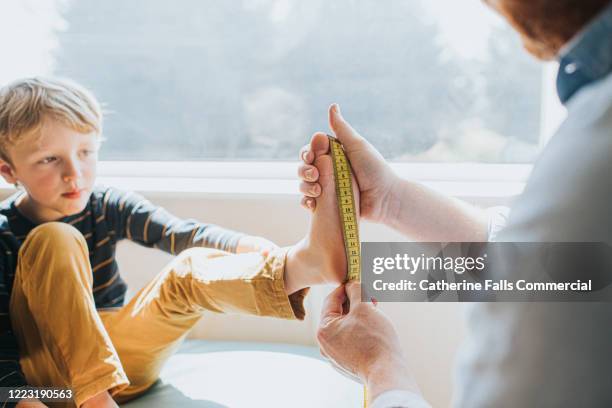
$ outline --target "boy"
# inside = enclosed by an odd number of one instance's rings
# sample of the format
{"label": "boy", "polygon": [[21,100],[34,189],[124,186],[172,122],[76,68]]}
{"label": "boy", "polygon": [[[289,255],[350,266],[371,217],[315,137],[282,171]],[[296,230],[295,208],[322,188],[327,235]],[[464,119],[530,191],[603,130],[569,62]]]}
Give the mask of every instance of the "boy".
{"label": "boy", "polygon": [[[335,199],[331,161],[328,155],[321,156],[319,181],[324,191],[306,237],[293,247],[281,248],[262,238],[248,236],[213,225],[179,219],[134,193],[96,186],[96,165],[102,130],[102,116],[98,102],[88,91],[70,81],[44,78],[18,80],[0,89],[0,173],[6,181],[23,188],[0,204],[0,361],[0,386],[13,388],[26,385],[68,387],[74,391],[74,403],[78,407],[117,407],[114,401],[123,402],[140,395],[155,382],[164,362],[177,348],[204,311],[237,312],[291,319],[304,319],[303,299],[311,285],[342,282],[346,269]],[[119,274],[115,256],[115,243],[125,238],[146,246],[158,248],[178,256],[127,304],[123,304],[126,287]],[[46,406],[38,401],[27,406]]]}

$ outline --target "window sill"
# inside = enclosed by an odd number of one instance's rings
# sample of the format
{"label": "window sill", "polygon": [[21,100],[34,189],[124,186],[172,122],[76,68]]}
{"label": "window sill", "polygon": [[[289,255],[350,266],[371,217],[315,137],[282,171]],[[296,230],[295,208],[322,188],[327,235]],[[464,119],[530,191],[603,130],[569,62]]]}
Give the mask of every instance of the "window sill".
{"label": "window sill", "polygon": [[[100,162],[98,183],[123,189],[155,194],[180,193],[237,195],[298,195],[297,162],[241,162]],[[403,178],[415,180],[445,194],[468,198],[507,198],[520,194],[531,169],[531,165],[517,164],[434,163],[392,163],[393,169]],[[0,185],[1,192],[8,192],[14,188],[3,181]]]}

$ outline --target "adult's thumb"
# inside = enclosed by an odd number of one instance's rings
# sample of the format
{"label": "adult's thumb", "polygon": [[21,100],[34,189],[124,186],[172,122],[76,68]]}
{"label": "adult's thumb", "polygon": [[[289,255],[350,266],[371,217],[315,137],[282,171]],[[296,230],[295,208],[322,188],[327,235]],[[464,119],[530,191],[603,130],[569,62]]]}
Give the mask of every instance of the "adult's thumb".
{"label": "adult's thumb", "polygon": [[351,305],[355,305],[361,302],[361,295],[362,297],[361,288],[361,281],[350,281],[345,285],[346,291],[347,296]]}
{"label": "adult's thumb", "polygon": [[329,123],[331,129],[339,141],[344,145],[345,149],[350,150],[355,144],[363,141],[363,137],[359,135],[343,117],[340,111],[338,104],[333,103],[329,109]]}
{"label": "adult's thumb", "polygon": [[343,311],[342,306],[346,299],[345,289],[343,285],[338,287],[328,295],[323,304],[321,311],[321,323],[324,324],[328,322],[331,319],[341,316]]}

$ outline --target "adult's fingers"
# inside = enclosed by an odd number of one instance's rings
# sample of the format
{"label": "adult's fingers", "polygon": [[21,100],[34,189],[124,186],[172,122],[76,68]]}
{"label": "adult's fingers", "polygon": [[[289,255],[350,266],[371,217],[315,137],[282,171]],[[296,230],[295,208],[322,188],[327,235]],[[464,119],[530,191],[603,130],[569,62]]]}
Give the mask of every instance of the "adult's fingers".
{"label": "adult's fingers", "polygon": [[355,305],[361,302],[361,283],[358,281],[353,281],[349,282],[345,285],[346,291],[350,304],[351,305]]}
{"label": "adult's fingers", "polygon": [[326,324],[329,320],[342,315],[343,310],[342,305],[346,299],[344,285],[340,285],[340,286],[333,290],[326,298],[323,304],[321,314],[321,323],[322,325]]}

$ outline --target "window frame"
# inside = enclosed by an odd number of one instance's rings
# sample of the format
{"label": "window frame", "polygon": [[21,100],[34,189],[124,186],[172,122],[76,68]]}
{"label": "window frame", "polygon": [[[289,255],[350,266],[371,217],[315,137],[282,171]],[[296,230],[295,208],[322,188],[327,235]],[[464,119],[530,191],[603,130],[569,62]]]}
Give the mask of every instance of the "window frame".
{"label": "window frame", "polygon": [[[264,195],[299,195],[297,172],[299,162],[239,161],[175,162],[126,162],[108,161],[100,163],[99,180],[102,184],[106,184],[129,190],[156,193],[202,193]],[[528,164],[439,163],[390,163],[393,170],[402,178],[420,182],[446,194],[461,197],[478,197],[505,198],[520,194],[533,165]]]}

